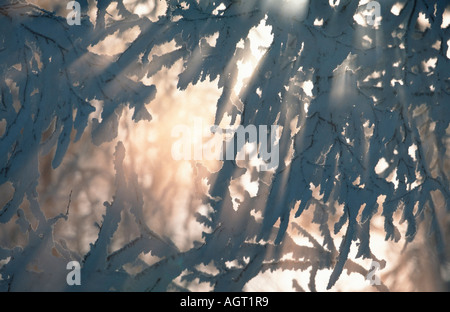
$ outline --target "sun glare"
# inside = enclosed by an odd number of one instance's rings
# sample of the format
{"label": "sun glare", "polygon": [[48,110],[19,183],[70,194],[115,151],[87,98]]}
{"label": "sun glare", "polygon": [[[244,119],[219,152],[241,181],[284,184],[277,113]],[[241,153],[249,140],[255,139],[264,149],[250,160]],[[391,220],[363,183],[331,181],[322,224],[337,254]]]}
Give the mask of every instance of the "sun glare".
{"label": "sun glare", "polygon": [[251,29],[248,37],[250,41],[250,49],[244,57],[245,61],[238,61],[238,78],[234,90],[235,94],[239,94],[242,90],[246,80],[251,78],[257,65],[263,57],[267,49],[273,41],[273,35],[270,30],[272,30],[270,26],[266,25],[265,20],[262,20],[258,26]]}

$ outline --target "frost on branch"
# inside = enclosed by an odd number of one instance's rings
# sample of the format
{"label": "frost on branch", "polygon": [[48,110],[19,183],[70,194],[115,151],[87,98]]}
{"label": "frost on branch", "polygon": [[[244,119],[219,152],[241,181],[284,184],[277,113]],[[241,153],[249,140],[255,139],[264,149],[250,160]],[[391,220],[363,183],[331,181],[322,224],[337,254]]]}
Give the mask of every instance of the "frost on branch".
{"label": "frost on branch", "polygon": [[[82,259],[84,290],[180,290],[194,280],[208,283],[216,291],[244,289],[253,278],[264,272],[276,270],[309,271],[308,290],[315,290],[318,271],[332,269],[327,288],[332,288],[345,270],[366,276],[368,272],[350,257],[352,248],[356,248],[356,258],[377,259],[371,249],[371,220],[377,213],[383,215],[385,239],[400,241],[402,234],[393,218],[399,210],[406,225],[405,241],[413,242],[421,221],[430,222],[430,240],[435,240],[441,263],[445,262],[446,246],[437,215],[448,212],[450,201],[449,169],[450,75],[449,28],[443,19],[446,7],[443,1],[382,2],[380,25],[366,25],[364,4],[347,0],[331,6],[329,1],[298,1],[248,0],[244,1],[168,0],[165,15],[152,19],[136,14],[121,1],[93,1],[96,14],[90,19],[88,2],[82,0],[82,26],[70,27],[61,16],[21,1],[11,1],[0,6],[0,28],[9,30],[0,34],[1,105],[0,118],[4,128],[0,141],[0,185],[10,185],[10,198],[0,211],[0,223],[5,224],[17,216],[17,225],[28,237],[27,246],[0,249],[0,258],[6,261],[1,271],[3,289],[29,289],[31,284],[16,276],[30,271],[30,263],[39,260],[39,274],[45,274],[65,259]],[[228,118],[243,125],[280,125],[283,129],[279,138],[281,165],[275,170],[265,173],[226,159],[218,172],[210,173],[200,164],[193,164],[198,181],[204,178],[210,182],[209,191],[200,197],[204,205],[211,208],[209,212],[195,214],[196,220],[208,229],[192,248],[183,250],[168,238],[160,235],[147,226],[142,192],[136,174],[124,171],[125,148],[120,142],[115,151],[115,198],[108,204],[98,234],[87,254],[78,254],[52,238],[54,223],[67,220],[66,210],[55,218],[45,217],[36,190],[39,182],[38,157],[54,151],[52,168],[59,168],[69,146],[88,131],[96,145],[115,140],[118,134],[119,121],[125,107],[133,109],[133,121],[151,121],[146,107],[156,95],[156,87],[142,82],[181,61],[183,65],[177,80],[177,88],[182,91],[205,80],[217,81],[221,94],[216,104],[215,124]],[[270,30],[271,39],[266,47],[259,47],[262,56],[238,92],[239,65],[252,59],[251,31],[262,25]],[[95,54],[92,48],[110,36],[134,28],[139,32],[120,54],[109,56]],[[125,210],[132,216],[140,234],[111,253],[112,240]],[[248,174],[258,185],[256,197],[245,191],[238,205],[230,190],[230,184]],[[141,253],[155,255],[159,260],[152,264],[141,263],[143,270],[132,274],[123,268],[136,260]],[[307,213],[312,214],[312,223],[318,226],[320,240],[297,223]],[[38,227],[32,227],[20,207],[27,200]],[[174,42],[175,49],[157,55],[155,48]],[[50,261],[43,256],[55,248],[60,256]],[[117,9],[116,19],[108,11],[112,4]],[[215,269],[206,272],[198,267],[212,265]],[[35,258],[33,250],[41,250],[43,255]],[[308,243],[300,244],[297,237],[303,237]],[[293,284],[296,289],[303,289],[295,279]]]}

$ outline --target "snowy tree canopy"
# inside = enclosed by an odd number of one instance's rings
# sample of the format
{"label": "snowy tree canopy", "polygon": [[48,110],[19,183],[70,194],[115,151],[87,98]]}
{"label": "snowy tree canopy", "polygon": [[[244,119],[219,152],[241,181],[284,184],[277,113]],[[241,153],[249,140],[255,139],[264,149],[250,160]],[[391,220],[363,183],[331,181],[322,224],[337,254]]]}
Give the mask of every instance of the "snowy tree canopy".
{"label": "snowy tree canopy", "polygon": [[[448,1],[400,0],[379,0],[381,13],[374,26],[368,23],[367,1],[283,0],[178,0],[154,1],[166,11],[160,16],[136,13],[136,7],[150,1],[80,0],[81,25],[68,25],[65,15],[23,1],[3,0],[0,4],[0,158],[0,227],[16,229],[27,235],[26,243],[0,247],[0,289],[4,291],[43,289],[72,290],[65,283],[67,261],[80,260],[83,283],[77,290],[162,291],[187,289],[190,282],[208,283],[214,291],[240,291],[259,274],[279,270],[304,271],[310,275],[305,287],[316,291],[316,276],[321,271],[327,271],[328,289],[332,289],[345,271],[366,277],[370,268],[357,264],[357,259],[372,259],[386,264],[371,248],[372,219],[378,212],[383,218],[385,240],[413,242],[420,225],[426,222],[428,242],[435,244],[440,264],[446,264],[445,219],[450,208],[450,126],[450,27],[444,16],[450,15]],[[179,61],[183,66],[175,81],[179,93],[206,81],[214,81],[221,92],[216,104],[214,124],[278,125],[279,167],[270,171],[260,171],[245,163],[225,159],[219,171],[212,172],[200,163],[192,162],[196,185],[207,180],[208,190],[199,190],[195,196],[205,210],[192,212],[192,216],[204,229],[201,238],[188,248],[182,248],[171,238],[153,229],[146,220],[147,195],[142,185],[139,168],[124,169],[124,160],[132,154],[118,138],[121,118],[130,109],[135,124],[152,123],[152,102],[161,90],[147,82],[160,73],[175,66]],[[71,202],[78,195],[64,194],[66,205],[55,208],[58,212],[49,215],[38,191],[44,173],[39,167],[42,157],[50,154],[52,169],[60,169],[72,145],[87,137],[98,149],[112,141],[116,148],[107,161],[114,165],[114,196],[104,198],[104,213],[86,253],[74,250],[62,239],[56,239],[54,228],[72,217]],[[136,29],[136,35],[127,41],[125,50],[113,55],[98,54],[93,48],[112,36],[124,33]],[[258,187],[255,194],[245,189],[237,200],[230,187],[245,176]],[[117,247],[112,248],[126,216],[136,235]],[[319,230],[314,235],[298,223],[307,212]],[[265,29],[268,38],[262,45],[255,45],[255,29]],[[242,80],[242,67],[252,63],[251,76]],[[146,264],[137,257],[147,253],[158,260]],[[407,226],[403,234],[393,218],[396,213],[401,213],[400,223]],[[143,268],[138,273],[125,268],[138,264]],[[388,289],[383,283],[375,287],[381,290]],[[32,213],[26,215],[24,203]]]}

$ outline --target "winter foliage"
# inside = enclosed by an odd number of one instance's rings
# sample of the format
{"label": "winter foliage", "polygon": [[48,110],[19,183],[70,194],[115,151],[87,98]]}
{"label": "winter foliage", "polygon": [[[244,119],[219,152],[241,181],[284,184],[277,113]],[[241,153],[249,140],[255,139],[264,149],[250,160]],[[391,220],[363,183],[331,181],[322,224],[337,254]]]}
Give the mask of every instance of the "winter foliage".
{"label": "winter foliage", "polygon": [[[166,0],[164,15],[156,16],[135,13],[130,1],[115,0],[81,1],[81,25],[69,26],[64,15],[24,1],[2,0],[0,4],[0,195],[0,227],[27,235],[25,243],[0,247],[0,290],[5,291],[29,290],[170,291],[188,290],[192,282],[209,284],[213,291],[240,291],[259,274],[281,270],[308,272],[309,280],[301,286],[297,280],[292,281],[293,289],[315,291],[317,273],[326,270],[329,290],[333,288],[344,272],[367,276],[369,269],[357,263],[357,259],[372,259],[387,264],[372,251],[373,216],[382,214],[385,240],[415,242],[419,227],[426,223],[428,241],[435,246],[441,265],[446,264],[445,221],[450,205],[450,126],[450,28],[444,17],[450,14],[448,1],[403,0],[399,1],[381,0],[381,17],[375,25],[367,25],[367,1],[283,0]],[[121,119],[129,110],[136,124],[153,123],[150,111],[159,88],[145,82],[182,62],[182,70],[176,78],[177,89],[182,92],[205,81],[215,81],[221,93],[217,101],[214,124],[280,125],[278,140],[280,166],[270,171],[260,171],[244,162],[224,160],[220,169],[212,172],[199,162],[191,162],[196,186],[207,180],[208,189],[199,189],[194,196],[205,209],[188,212],[204,230],[200,238],[186,249],[149,225],[146,206],[157,206],[148,200],[138,169],[125,166],[125,159],[134,155],[118,138]],[[68,157],[68,149],[84,137],[99,149],[112,141],[116,148],[105,160],[114,165],[114,193],[103,199],[103,214],[87,252],[82,254],[54,234],[56,225],[66,223],[72,216],[71,202],[78,194],[64,194],[66,204],[49,215],[38,189],[44,174],[39,167],[43,157],[50,154],[52,169],[59,169]],[[117,55],[100,55],[92,48],[111,36],[136,28],[137,33]],[[66,285],[66,264],[73,259],[81,263],[82,285],[75,288]],[[258,187],[255,195],[245,189],[239,200],[233,195],[232,184],[247,175]],[[261,28],[266,29],[270,40],[264,45],[255,47],[250,34]],[[319,232],[314,234],[298,222],[308,213]],[[134,235],[128,240],[115,240],[125,226],[132,226]],[[244,64],[255,64],[250,77],[241,80],[240,71]],[[399,212],[407,230],[403,233],[394,219]],[[151,263],[143,262],[139,255],[150,255],[156,260]],[[384,283],[375,288],[387,290]],[[255,50],[262,55],[256,59]]]}

